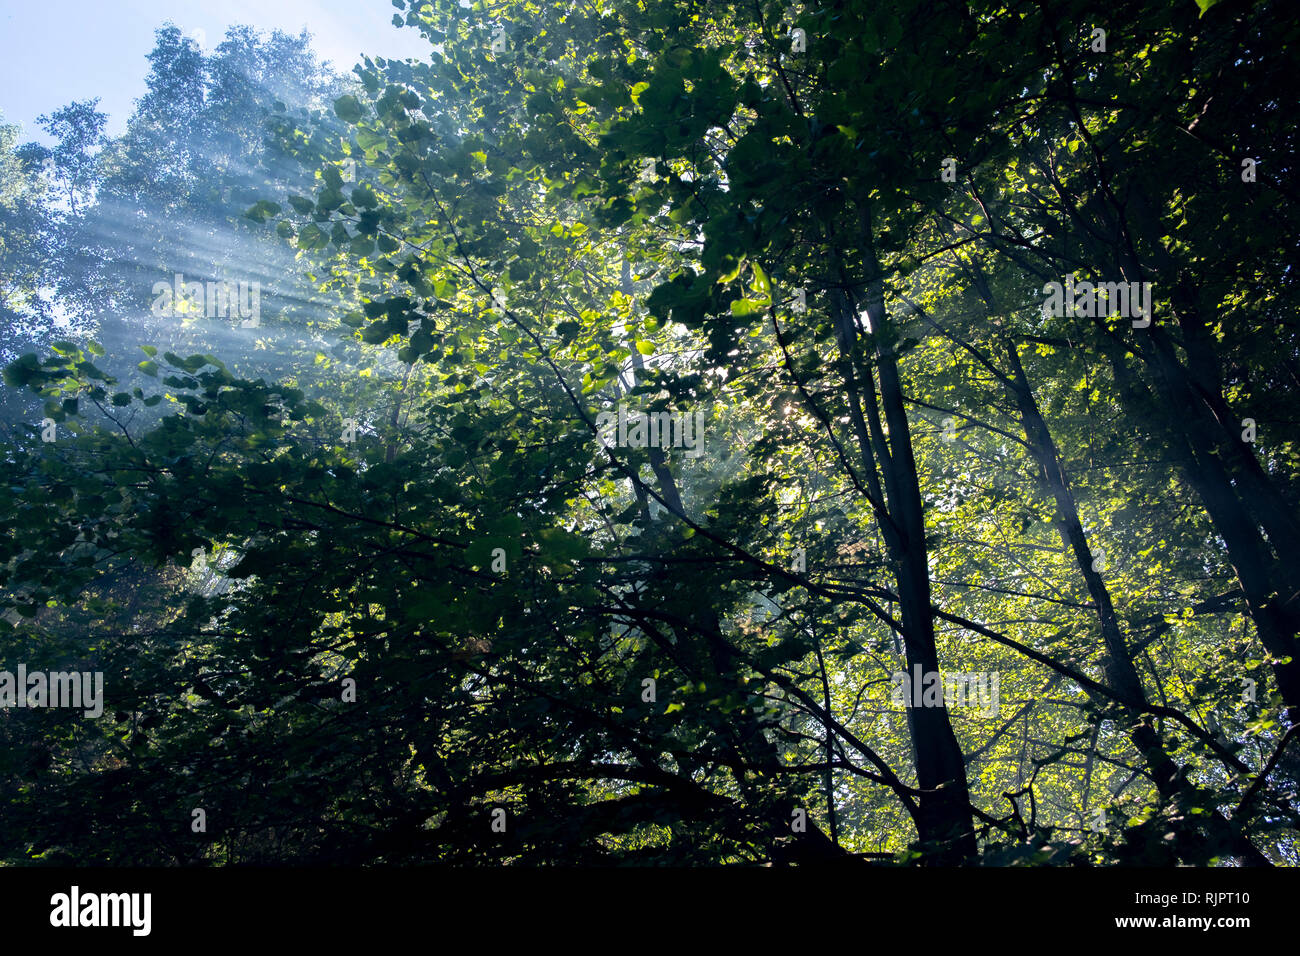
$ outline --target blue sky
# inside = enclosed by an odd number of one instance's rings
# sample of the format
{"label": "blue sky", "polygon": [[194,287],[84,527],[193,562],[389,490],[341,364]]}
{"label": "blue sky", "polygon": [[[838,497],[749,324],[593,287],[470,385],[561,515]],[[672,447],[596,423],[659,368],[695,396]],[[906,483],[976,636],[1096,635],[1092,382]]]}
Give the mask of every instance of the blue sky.
{"label": "blue sky", "polygon": [[305,27],[313,34],[313,45],[320,58],[333,61],[335,70],[346,73],[363,53],[394,58],[427,57],[431,48],[415,29],[393,27],[392,16],[397,10],[387,0],[101,0],[0,0],[0,112],[5,122],[23,126],[20,141],[50,142],[34,120],[72,101],[100,97],[99,108],[108,114],[108,133],[121,133],[133,108],[133,100],[144,94],[149,65],[145,57],[154,46],[154,31],[169,19],[187,33],[201,30],[208,51],[221,42],[229,25],[244,23],[266,32],[278,28],[295,34]]}

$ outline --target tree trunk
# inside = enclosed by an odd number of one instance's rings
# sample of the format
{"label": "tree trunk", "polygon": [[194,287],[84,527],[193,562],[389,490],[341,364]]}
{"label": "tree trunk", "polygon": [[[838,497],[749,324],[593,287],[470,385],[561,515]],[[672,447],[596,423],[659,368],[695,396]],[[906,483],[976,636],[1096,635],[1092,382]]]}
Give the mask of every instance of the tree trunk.
{"label": "tree trunk", "polygon": [[[1014,344],[1004,336],[1002,342],[1013,377],[1010,389],[1020,414],[1027,443],[1036,460],[1044,483],[1056,502],[1058,529],[1064,545],[1071,550],[1097,612],[1103,640],[1105,683],[1118,694],[1139,721],[1130,728],[1130,740],[1146,762],[1162,800],[1169,802],[1183,796],[1196,796],[1195,787],[1185,778],[1166,750],[1148,715],[1148,701],[1133,659],[1124,639],[1109,591],[1099,572],[1094,567],[1092,551],[1079,518],[1075,498],[1051,433],[1041,414]],[[1231,853],[1250,865],[1271,865],[1255,846],[1216,810],[1207,821],[1210,840],[1185,822],[1179,825],[1180,849],[1192,851],[1192,863],[1202,863],[1217,850]]]}

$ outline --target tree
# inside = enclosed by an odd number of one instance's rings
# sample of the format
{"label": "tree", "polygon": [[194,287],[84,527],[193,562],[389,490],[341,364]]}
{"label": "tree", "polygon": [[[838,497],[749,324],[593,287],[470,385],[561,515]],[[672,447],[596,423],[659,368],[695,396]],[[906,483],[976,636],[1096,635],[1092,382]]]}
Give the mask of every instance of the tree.
{"label": "tree", "polygon": [[[71,654],[93,590],[113,597],[128,555],[152,569],[127,585],[150,628],[103,659],[132,682],[82,751],[92,768],[6,795],[22,824],[4,854],[134,861],[961,864],[1293,862],[1295,775],[1284,539],[1293,516],[1294,458],[1287,457],[1295,341],[1260,322],[1289,305],[1286,249],[1220,160],[1241,134],[1288,169],[1292,134],[1274,108],[1295,55],[1273,3],[1206,13],[1125,2],[1099,51],[1082,4],[907,3],[500,5],[479,9],[444,1],[395,4],[435,47],[429,62],[364,61],[328,111],[266,102],[241,83],[259,47],[237,30],[210,73],[176,36],[160,35],[151,95],[117,156],[151,155],[184,131],[158,132],[170,98],[225,125],[267,104],[267,174],[201,206],[214,219],[244,211],[249,242],[292,245],[362,362],[289,358],[279,378],[254,377],[214,349],[188,356],[150,346],[139,371],[118,358],[126,343],[63,343],[10,364],[5,382],[39,395],[67,439],[15,445],[0,490],[22,524],[5,547],[0,587],[25,620],[9,638]],[[1154,321],[1100,310],[1043,312],[1043,284],[1075,275],[1090,282],[1154,282]],[[191,171],[256,151],[247,131],[198,141],[165,194],[192,198]],[[1230,443],[1231,402],[1255,411],[1263,380],[1276,406],[1263,459]],[[71,765],[71,743],[24,726],[16,738],[54,767]],[[1218,97],[1265,106],[1248,130],[1218,123]],[[139,211],[133,159],[99,195]],[[61,820],[97,820],[106,800],[118,822],[112,836]],[[199,558],[213,570],[196,594],[178,567]],[[1223,196],[1230,215],[1211,226],[1202,192]],[[131,417],[168,396],[185,414]],[[1222,66],[1249,63],[1252,92]]]}

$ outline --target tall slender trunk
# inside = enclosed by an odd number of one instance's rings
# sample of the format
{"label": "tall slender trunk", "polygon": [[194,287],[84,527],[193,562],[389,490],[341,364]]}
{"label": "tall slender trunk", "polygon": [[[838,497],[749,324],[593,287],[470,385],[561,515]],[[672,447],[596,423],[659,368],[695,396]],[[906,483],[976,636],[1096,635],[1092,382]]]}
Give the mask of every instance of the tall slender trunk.
{"label": "tall slender trunk", "polygon": [[[1188,360],[1180,359],[1167,328],[1154,317],[1144,346],[1135,350],[1150,370],[1168,430],[1182,456],[1184,477],[1197,493],[1227,549],[1260,640],[1273,659],[1290,661],[1272,666],[1291,724],[1300,722],[1300,576],[1287,554],[1300,530],[1293,509],[1241,442],[1222,392],[1219,361],[1211,345],[1194,288],[1159,238],[1164,231],[1141,190],[1135,190],[1131,203],[1117,212],[1113,226],[1121,271],[1130,283],[1149,279],[1137,255],[1133,237],[1139,234],[1155,265],[1155,281],[1167,288]],[[1122,356],[1112,356],[1112,364],[1124,365]],[[1273,542],[1278,558],[1270,551],[1265,535]],[[1122,163],[1111,161],[1117,172],[1124,170]]]}
{"label": "tall slender trunk", "polygon": [[1300,629],[1295,601],[1288,602],[1273,577],[1271,554],[1259,530],[1236,491],[1219,455],[1201,430],[1192,426],[1182,412],[1193,400],[1186,389],[1176,387],[1177,372],[1170,356],[1161,361],[1156,403],[1143,396],[1144,390],[1117,346],[1110,344],[1105,349],[1120,388],[1121,399],[1132,414],[1150,417],[1150,408],[1164,406],[1164,413],[1157,412],[1156,426],[1173,452],[1185,481],[1196,492],[1215,530],[1222,539],[1260,641],[1275,662],[1271,667],[1291,723],[1300,722],[1300,649],[1295,638]]}
{"label": "tall slender trunk", "polygon": [[[862,238],[866,245],[865,267],[868,273],[866,310],[875,340],[874,364],[879,383],[879,406],[872,372],[860,373],[854,301],[846,294],[833,296],[846,386],[865,465],[882,476],[889,513],[880,525],[897,584],[906,661],[909,672],[938,673],[939,667],[934,627],[923,505],[895,352],[890,344],[893,330],[885,307],[880,265],[872,248],[870,214],[864,212]],[[972,861],[977,853],[964,758],[944,705],[914,707],[909,699],[907,709],[919,790],[916,820],[920,842],[928,845],[927,860],[944,866]],[[861,409],[865,401],[869,434],[864,436]],[[885,436],[879,413],[883,413]]]}
{"label": "tall slender trunk", "polygon": [[[1129,728],[1130,740],[1148,764],[1159,795],[1167,802],[1183,796],[1195,796],[1195,789],[1168,754],[1147,712],[1149,704],[1132,656],[1128,648],[1106,584],[1094,565],[1092,550],[1079,518],[1076,500],[1050,430],[1042,416],[1013,342],[1003,335],[1002,343],[1012,375],[1010,390],[1019,410],[1027,443],[1039,467],[1043,483],[1056,502],[1057,526],[1063,542],[1072,552],[1098,616],[1104,649],[1106,684],[1119,695],[1138,721]],[[1251,865],[1269,865],[1269,860],[1216,809],[1205,824],[1209,839],[1185,822],[1178,824],[1181,847],[1192,852],[1194,862],[1219,850],[1233,854]]]}

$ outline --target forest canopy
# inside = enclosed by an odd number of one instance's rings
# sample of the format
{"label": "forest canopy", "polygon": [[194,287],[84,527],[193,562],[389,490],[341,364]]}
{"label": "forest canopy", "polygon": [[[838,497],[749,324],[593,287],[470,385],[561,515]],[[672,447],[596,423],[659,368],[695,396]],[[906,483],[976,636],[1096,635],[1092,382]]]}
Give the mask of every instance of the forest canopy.
{"label": "forest canopy", "polygon": [[10,865],[448,864],[452,865],[1296,865],[1300,766],[1300,350],[1295,82],[1300,23],[1283,0],[830,0],[815,2],[393,0],[393,23],[428,39],[425,60],[365,59],[345,75],[320,65],[308,38],[237,27],[208,52],[170,25],[157,30],[145,94],[119,137],[90,100],[42,117],[52,148],[0,125],[0,319],[5,325],[0,506],[0,862]]}

